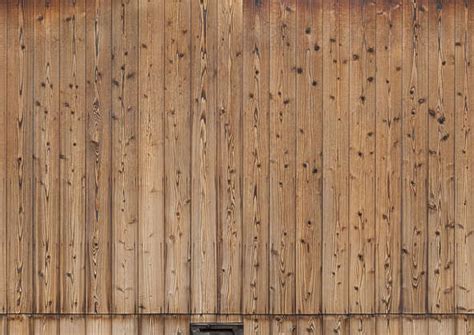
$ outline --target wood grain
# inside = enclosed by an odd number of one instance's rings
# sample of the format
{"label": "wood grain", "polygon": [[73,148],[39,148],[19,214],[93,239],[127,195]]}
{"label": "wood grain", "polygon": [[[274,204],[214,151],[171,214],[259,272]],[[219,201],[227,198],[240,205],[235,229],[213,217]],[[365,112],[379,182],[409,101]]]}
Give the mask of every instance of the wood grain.
{"label": "wood grain", "polygon": [[60,7],[60,64],[59,68],[60,74],[60,154],[60,221],[61,225],[60,256],[60,283],[61,311],[80,313],[85,311],[85,239],[86,223],[85,184],[86,140],[85,131],[86,127],[85,92],[85,1],[60,0]]}

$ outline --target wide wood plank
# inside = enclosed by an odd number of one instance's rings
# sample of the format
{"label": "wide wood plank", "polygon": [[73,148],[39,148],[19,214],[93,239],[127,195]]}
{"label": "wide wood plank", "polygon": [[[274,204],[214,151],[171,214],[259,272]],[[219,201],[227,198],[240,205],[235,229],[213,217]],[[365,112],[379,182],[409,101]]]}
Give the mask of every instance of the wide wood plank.
{"label": "wide wood plank", "polygon": [[322,2],[308,1],[298,1],[297,11],[296,54],[296,70],[297,74],[296,89],[296,210],[296,309],[297,313],[318,313],[321,309],[322,281],[321,275],[322,255],[322,177],[323,103],[322,95],[323,91],[322,79],[323,75],[322,29]]}
{"label": "wide wood plank", "polygon": [[166,268],[165,286],[166,312],[188,312],[190,308],[190,259],[191,171],[191,141],[190,128],[191,122],[190,111],[191,105],[190,70],[191,4],[190,0],[174,0],[166,2],[165,7],[165,152],[166,158],[165,163],[165,208]]}
{"label": "wide wood plank", "polygon": [[474,195],[472,191],[474,187],[474,180],[472,172],[474,165],[474,155],[470,149],[474,143],[473,141],[474,117],[472,113],[474,106],[474,72],[471,65],[474,61],[474,3],[457,1],[456,5],[455,70],[455,88],[456,92],[455,113],[455,174],[456,178],[455,191],[455,222],[456,226],[455,235],[456,242],[455,259],[455,300],[457,312],[470,313],[474,311],[474,283],[472,279],[474,275],[474,260],[472,256],[474,252]]}
{"label": "wide wood plank", "polygon": [[376,332],[377,334],[394,335],[402,334],[402,330],[401,326],[402,324],[401,319],[397,317],[388,316],[386,317],[378,317],[376,320]]}
{"label": "wide wood plank", "polygon": [[112,334],[115,335],[134,335],[138,334],[138,318],[134,316],[120,316],[112,318]]}
{"label": "wide wood plank", "polygon": [[[191,74],[192,98],[192,198],[192,224],[191,228],[192,248],[191,259],[192,263],[191,276],[191,311],[195,313],[213,313],[217,312],[217,218],[217,107],[217,66],[216,59],[217,55],[218,3],[214,1],[191,2],[192,24]],[[184,114],[185,110],[179,111]]]}
{"label": "wide wood plank", "polygon": [[140,327],[139,334],[144,335],[164,335],[165,323],[165,318],[161,316],[145,316],[139,318]]}
{"label": "wide wood plank", "polygon": [[297,334],[300,335],[317,335],[322,334],[322,325],[323,323],[322,318],[318,317],[311,317],[306,316],[302,317],[298,317],[297,324]]}
{"label": "wide wood plank", "polygon": [[428,329],[429,334],[435,334],[452,335],[456,334],[456,320],[452,318],[431,318],[428,320],[429,324],[429,331]]}
{"label": "wide wood plank", "polygon": [[269,180],[269,100],[268,96],[270,75],[269,64],[270,57],[269,50],[269,10],[270,1],[261,1],[247,0],[244,4],[243,27],[243,88],[242,142],[243,148],[243,188],[242,192],[243,220],[242,228],[243,258],[242,299],[243,313],[264,313],[269,311],[269,260],[267,256],[269,248]]}
{"label": "wide wood plank", "polygon": [[428,110],[427,106],[428,92],[428,30],[427,1],[414,2],[406,0],[402,2],[403,10],[403,53],[404,65],[401,70],[403,79],[402,96],[402,155],[403,159],[402,170],[402,223],[402,299],[404,312],[425,312],[427,297],[427,192],[428,162]]}
{"label": "wide wood plank", "polygon": [[67,334],[82,335],[86,335],[86,320],[84,317],[80,316],[64,316],[66,317],[61,317],[59,321],[59,334]]}
{"label": "wide wood plank", "polygon": [[403,318],[402,323],[402,334],[405,335],[425,335],[429,334],[428,331],[428,325],[429,321],[428,319],[420,318],[406,317],[408,318]]}
{"label": "wide wood plank", "polygon": [[6,234],[8,254],[6,272],[8,285],[7,290],[7,312],[32,312],[34,308],[33,303],[33,228],[31,224],[33,217],[33,117],[33,58],[34,44],[33,28],[34,2],[25,3],[12,0],[8,3],[8,27],[7,40],[8,46],[7,57],[8,81],[6,102],[8,111],[5,130],[7,141],[6,161],[7,165],[7,202],[6,211],[8,226]]}
{"label": "wide wood plank", "polygon": [[61,224],[60,257],[60,286],[61,312],[85,312],[85,233],[86,227],[85,208],[85,172],[86,167],[85,144],[86,138],[85,134],[86,124],[85,95],[86,91],[85,79],[85,0],[60,0],[60,42],[61,47],[60,68],[60,191],[60,220]]}
{"label": "wide wood plank", "polygon": [[[56,317],[52,316],[37,316],[32,318],[30,322],[32,323],[33,330],[31,334],[43,335],[47,335],[60,334],[59,327],[60,319]],[[10,334],[17,334],[14,332],[10,332]],[[18,334],[24,334],[19,332]]]}
{"label": "wide wood plank", "polygon": [[242,43],[243,23],[243,0],[225,0],[216,2],[218,6],[218,55],[217,92],[218,128],[217,134],[218,152],[218,237],[218,304],[220,313],[236,313],[240,311],[241,305],[242,283],[241,279],[242,273],[241,265],[242,249],[242,121],[242,87],[243,47]]}
{"label": "wide wood plank", "polygon": [[35,0],[34,43],[34,113],[34,169],[35,183],[34,188],[35,266],[35,311],[43,313],[53,313],[59,311],[59,284],[60,274],[59,270],[60,218],[60,158],[60,94],[59,67],[60,45],[59,41],[60,31],[59,0]]}
{"label": "wide wood plank", "polygon": [[440,312],[445,313],[454,311],[454,231],[455,207],[454,150],[455,136],[454,132],[455,112],[455,82],[454,31],[455,7],[454,2],[440,2],[431,2],[428,9],[429,17],[429,46],[428,93],[429,132],[428,189],[428,238],[429,242],[428,267],[429,271],[428,280],[428,310],[432,312]]}
{"label": "wide wood plank", "polygon": [[168,335],[185,335],[190,333],[189,322],[190,321],[188,317],[184,317],[182,316],[180,317],[174,316],[165,319],[165,334]]}
{"label": "wide wood plank", "polygon": [[113,237],[112,306],[114,312],[129,313],[136,311],[138,269],[137,262],[138,204],[138,180],[137,171],[138,151],[137,147],[138,113],[138,0],[126,1],[127,0],[112,2],[112,167],[112,207]]}
{"label": "wide wood plank", "polygon": [[[7,324],[7,333],[8,335],[17,334],[27,335],[31,334],[35,334],[37,333],[33,327],[34,327],[33,320],[30,319],[30,317],[24,316],[14,316],[16,317],[9,318]],[[38,334],[40,334],[41,335],[42,334],[38,332]]]}
{"label": "wide wood plank", "polygon": [[111,259],[112,242],[111,237],[112,224],[111,207],[111,149],[111,111],[112,107],[111,82],[112,71],[111,64],[111,11],[110,0],[86,0],[86,100],[87,122],[86,171],[86,197],[87,201],[86,214],[86,237],[87,245],[86,290],[87,311],[93,313],[105,313],[111,311],[111,280],[112,276]]}
{"label": "wide wood plank", "polygon": [[349,328],[350,324],[349,319],[339,316],[330,316],[332,317],[327,317],[323,319],[323,334],[346,335],[350,334],[350,332]]}
{"label": "wide wood plank", "polygon": [[139,176],[139,246],[138,253],[139,275],[139,311],[143,313],[164,312],[165,290],[164,283],[165,273],[164,244],[165,240],[164,233],[164,205],[165,201],[164,186],[164,167],[165,163],[164,140],[164,35],[164,2],[156,2],[145,0],[140,0],[139,41],[139,130],[138,134]]}
{"label": "wide wood plank", "polygon": [[296,123],[296,62],[295,55],[296,45],[295,41],[296,23],[296,1],[272,0],[270,7],[270,135],[270,259],[270,309],[272,313],[293,313],[295,309],[295,219],[295,157],[296,141],[295,137]]}
{"label": "wide wood plank", "polygon": [[270,335],[271,333],[271,324],[269,318],[265,317],[255,317],[253,318],[245,318],[244,321],[244,332],[245,334],[254,335]]}
{"label": "wide wood plank", "polygon": [[350,14],[349,1],[335,1],[323,1],[323,16],[324,20],[322,49],[323,55],[323,181],[323,225],[322,232],[323,240],[322,263],[322,312],[335,313],[347,312],[349,308],[349,257],[348,253],[349,243],[349,218],[348,214],[349,174],[349,69],[350,56],[349,52],[350,30],[349,21]]}
{"label": "wide wood plank", "polygon": [[402,88],[402,12],[400,1],[383,1],[377,5],[376,38],[376,55],[377,75],[375,79],[376,83],[376,181],[375,198],[376,215],[375,219],[376,239],[375,296],[376,302],[375,310],[381,313],[396,312],[400,311],[401,275],[401,170],[402,161],[401,144]]}
{"label": "wide wood plank", "polygon": [[274,335],[293,335],[297,334],[297,326],[295,320],[294,320],[290,318],[280,317],[274,317],[271,321],[271,334]]}
{"label": "wide wood plank", "polygon": [[91,335],[111,335],[112,333],[112,321],[110,317],[106,316],[87,316],[86,319],[86,334]]}
{"label": "wide wood plank", "polygon": [[350,334],[353,335],[360,335],[364,334],[368,335],[372,334],[376,334],[376,319],[372,317],[351,317],[350,320]]}

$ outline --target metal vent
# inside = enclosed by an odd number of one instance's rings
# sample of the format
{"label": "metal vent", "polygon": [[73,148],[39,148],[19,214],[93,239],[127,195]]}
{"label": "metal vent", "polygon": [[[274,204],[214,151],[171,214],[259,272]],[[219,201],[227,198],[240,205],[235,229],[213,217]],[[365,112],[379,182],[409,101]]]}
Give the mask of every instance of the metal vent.
{"label": "metal vent", "polygon": [[204,324],[191,324],[191,335],[243,335],[243,325],[234,323],[206,323]]}

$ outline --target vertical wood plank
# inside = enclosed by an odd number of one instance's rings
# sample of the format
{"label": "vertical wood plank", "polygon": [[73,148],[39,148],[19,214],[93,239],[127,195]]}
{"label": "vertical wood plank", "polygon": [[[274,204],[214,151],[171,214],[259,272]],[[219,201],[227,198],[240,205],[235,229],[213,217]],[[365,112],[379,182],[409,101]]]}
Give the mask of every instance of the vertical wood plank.
{"label": "vertical wood plank", "polygon": [[474,334],[474,319],[470,316],[463,316],[465,317],[460,317],[455,320],[456,324],[456,334],[459,335],[469,335]]}
{"label": "vertical wood plank", "polygon": [[387,316],[385,317],[377,317],[376,322],[376,334],[395,335],[402,334],[401,322],[400,318],[396,317]]}
{"label": "vertical wood plank", "polygon": [[243,272],[242,287],[243,313],[265,313],[269,311],[269,263],[268,259],[269,227],[269,184],[268,180],[269,172],[269,101],[268,97],[270,72],[269,65],[270,58],[269,49],[270,36],[269,31],[269,1],[246,0],[244,4],[243,25],[243,134],[243,223],[242,227],[243,251]]}
{"label": "vertical wood plank", "polygon": [[427,74],[428,66],[428,29],[427,2],[423,0],[418,2],[403,0],[403,52],[404,66],[402,67],[403,91],[402,101],[403,105],[402,124],[402,154],[403,160],[402,171],[402,223],[402,299],[404,312],[425,312],[427,296],[427,187],[428,159],[427,155],[428,133],[427,103],[428,93],[428,78]]}
{"label": "vertical wood plank", "polygon": [[428,280],[428,311],[445,313],[454,311],[454,221],[455,209],[454,153],[455,91],[454,36],[455,2],[431,1],[428,9],[429,17],[429,62],[428,79],[429,87],[428,91],[429,135],[429,157],[428,164],[429,168],[428,191],[428,238],[429,242],[428,267],[429,271]]}
{"label": "vertical wood plank", "polygon": [[323,69],[321,43],[322,45],[322,2],[315,2],[307,0],[298,2],[297,30],[296,35],[297,50],[296,55],[297,62],[296,101],[296,262],[296,312],[301,313],[319,313],[321,309],[322,282],[321,273],[322,255],[321,250],[322,240],[321,236],[322,228],[322,144],[323,137],[322,76]]}
{"label": "vertical wood plank", "polygon": [[456,288],[455,299],[457,312],[470,313],[474,311],[474,283],[472,279],[474,275],[474,260],[472,256],[474,252],[474,199],[472,190],[474,186],[474,179],[471,171],[474,167],[474,156],[470,149],[473,143],[474,118],[471,111],[474,106],[474,71],[470,68],[474,60],[474,33],[474,3],[457,1],[456,6],[456,17],[455,64],[456,68],[455,77],[456,81],[455,86],[456,91],[455,136],[455,174],[456,178],[455,191],[456,206],[455,213],[456,230],[455,235],[456,241],[455,272]]}
{"label": "vertical wood plank", "polygon": [[165,334],[168,335],[183,335],[190,334],[189,322],[189,318],[181,316],[181,317],[172,316],[165,319]]}
{"label": "vertical wood plank", "polygon": [[138,335],[138,318],[135,316],[125,315],[121,315],[123,316],[114,317],[112,320],[112,334],[115,335]]}
{"label": "vertical wood plank", "polygon": [[60,196],[60,211],[61,237],[60,244],[60,283],[61,311],[71,313],[84,312],[85,304],[85,205],[85,127],[86,123],[85,92],[85,0],[60,0],[60,7],[60,121]]}
{"label": "vertical wood plank", "polygon": [[375,66],[375,40],[376,8],[373,2],[354,3],[351,7],[351,36],[350,95],[350,104],[351,108],[349,118],[350,141],[349,154],[350,175],[349,182],[349,210],[350,262],[349,272],[350,290],[349,296],[351,312],[369,313],[374,311],[375,293],[374,287],[375,283],[375,175]]}
{"label": "vertical wood plank", "polygon": [[59,62],[60,48],[59,39],[60,33],[59,0],[35,0],[34,49],[34,94],[35,98],[34,139],[34,172],[35,176],[34,197],[35,255],[35,311],[42,313],[51,313],[58,312],[59,304],[59,281],[60,277],[59,268],[60,216],[60,169],[59,165],[60,145],[60,101]]}
{"label": "vertical wood plank", "polygon": [[259,316],[257,317],[249,318],[245,318],[244,321],[244,334],[253,335],[270,335],[271,333],[271,325],[270,320],[266,317]]}
{"label": "vertical wood plank", "polygon": [[164,3],[145,0],[140,0],[139,41],[139,140],[138,154],[139,158],[139,249],[138,253],[139,271],[139,311],[143,313],[164,312],[164,280],[165,276],[164,243],[164,167],[165,161],[164,140]]}
{"label": "vertical wood plank", "polygon": [[218,301],[220,313],[237,313],[241,311],[242,275],[241,267],[242,255],[242,130],[242,116],[243,52],[242,38],[243,28],[243,0],[224,0],[218,2],[218,62],[217,85],[218,130],[217,134],[218,152],[218,245]]}
{"label": "vertical wood plank", "polygon": [[[31,334],[40,335],[53,335],[60,334],[59,325],[60,319],[56,317],[48,316],[39,316],[39,315],[34,317],[30,322],[34,323],[33,324],[33,331],[30,331]],[[17,334],[14,332],[9,334]],[[19,334],[23,334],[22,332],[17,333]]]}
{"label": "vertical wood plank", "polygon": [[137,142],[138,118],[138,0],[112,2],[112,196],[113,250],[112,292],[113,312],[128,313],[136,311],[137,289],[137,245],[138,197],[138,166],[137,162],[138,156]]}
{"label": "vertical wood plank", "polygon": [[146,316],[140,317],[139,321],[140,323],[140,334],[143,335],[164,335],[165,318],[161,316],[157,316],[153,315],[155,316]]}
{"label": "vertical wood plank", "polygon": [[106,316],[95,316],[91,315],[86,317],[86,334],[91,335],[111,335],[112,333],[112,321],[110,317]]}
{"label": "vertical wood plank", "polygon": [[431,319],[427,320],[429,324],[429,328],[428,332],[429,334],[433,334],[454,335],[456,332],[456,325],[455,321],[457,321],[453,318],[429,318]]}
{"label": "vertical wood plank", "polygon": [[275,0],[271,2],[270,19],[270,165],[270,308],[272,313],[293,313],[295,309],[295,187],[295,155],[296,143],[295,139],[296,113],[295,91],[296,81],[295,53],[296,47],[295,35],[296,29],[296,1]]}
{"label": "vertical wood plank", "polygon": [[329,313],[340,313],[348,311],[349,273],[348,251],[349,245],[348,233],[349,229],[348,205],[349,165],[348,159],[349,155],[349,61],[349,19],[351,14],[348,1],[323,1],[323,41],[322,45],[323,55],[323,166],[323,202],[324,206],[322,234],[323,238],[322,267],[323,285],[322,290],[322,311]]}
{"label": "vertical wood plank", "polygon": [[8,140],[6,156],[7,170],[7,205],[6,210],[8,226],[6,234],[8,255],[6,268],[7,278],[7,302],[8,312],[33,312],[33,227],[31,223],[33,219],[33,121],[33,61],[34,41],[33,30],[34,2],[26,3],[12,0],[8,2],[7,65],[7,115],[5,132]]}
{"label": "vertical wood plank", "polygon": [[166,268],[165,287],[166,311],[171,313],[188,312],[190,308],[190,241],[191,163],[190,108],[191,93],[190,88],[190,41],[191,4],[189,0],[183,1],[173,0],[166,2],[165,14],[165,153],[168,157],[165,161],[165,208]]}
{"label": "vertical wood plank", "polygon": [[191,312],[196,313],[213,313],[217,312],[217,216],[217,173],[216,168],[217,146],[216,137],[217,107],[216,103],[217,89],[217,48],[218,2],[213,1],[191,2],[192,24],[192,57],[191,61],[192,93],[192,195],[192,238],[191,301]]}
{"label": "vertical wood plank", "polygon": [[88,334],[86,332],[86,320],[84,317],[80,316],[61,316],[59,322],[59,333],[60,335],[65,334],[84,335]]}
{"label": "vertical wood plank", "polygon": [[36,334],[36,332],[34,332],[32,320],[28,317],[24,316],[15,316],[8,319],[7,330],[7,334],[9,335],[18,334],[27,335],[32,334]]}
{"label": "vertical wood plank", "polygon": [[350,320],[350,333],[351,335],[355,335],[359,334],[360,335],[365,334],[369,335],[372,334],[376,334],[376,319],[373,317],[351,317]]}
{"label": "vertical wood plank", "polygon": [[317,335],[322,334],[322,322],[323,324],[322,318],[318,317],[308,317],[306,316],[302,317],[302,316],[298,318],[297,325],[297,334],[300,335]]}
{"label": "vertical wood plank", "polygon": [[405,317],[404,317],[402,321],[402,334],[405,335],[428,335],[428,319],[419,318]]}
{"label": "vertical wood plank", "polygon": [[401,124],[402,102],[402,40],[402,6],[398,0],[384,1],[377,5],[376,53],[377,77],[375,78],[376,84],[376,187],[375,192],[376,224],[376,258],[375,279],[376,311],[381,313],[398,312],[401,306],[400,302],[401,284],[401,196]]}
{"label": "vertical wood plank", "polygon": [[[7,80],[7,53],[8,47],[7,43],[8,21],[8,2],[4,1],[0,3],[0,74],[0,128],[2,131],[0,138],[0,269],[6,269],[7,265],[7,154],[7,134],[6,130],[7,110],[7,89],[8,85]],[[2,271],[0,278],[0,312],[5,313],[7,309],[7,271]]]}
{"label": "vertical wood plank", "polygon": [[87,312],[96,313],[106,313],[111,311],[111,283],[112,279],[111,256],[112,243],[111,238],[112,221],[111,210],[111,135],[111,110],[112,106],[111,83],[112,70],[111,65],[111,0],[86,0],[86,99],[87,119],[86,175],[87,203],[86,214],[87,265],[86,288]]}
{"label": "vertical wood plank", "polygon": [[349,325],[349,320],[342,316],[328,316],[330,317],[325,317],[323,320],[323,334],[346,335],[350,334]]}
{"label": "vertical wood plank", "polygon": [[278,317],[274,317],[271,321],[271,334],[274,335],[295,335],[297,330],[296,324],[295,320],[290,319],[292,318]]}

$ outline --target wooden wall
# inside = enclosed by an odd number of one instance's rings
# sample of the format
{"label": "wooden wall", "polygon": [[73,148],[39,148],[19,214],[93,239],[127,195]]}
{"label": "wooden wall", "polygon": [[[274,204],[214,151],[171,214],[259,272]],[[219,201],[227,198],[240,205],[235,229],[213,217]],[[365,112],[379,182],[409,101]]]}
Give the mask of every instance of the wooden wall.
{"label": "wooden wall", "polygon": [[[465,316],[474,311],[474,131],[474,2],[459,0],[0,0],[0,312],[5,332],[16,327],[114,327],[115,323],[142,330],[154,323],[139,314],[152,314],[157,320],[167,315],[241,315],[252,321],[251,315],[289,315],[268,319],[274,334],[306,333],[305,316],[324,315],[316,324],[332,329],[332,320],[340,320],[340,330],[360,329],[358,318],[370,316],[367,327],[386,327],[385,313],[395,317],[394,327],[407,324],[409,334],[433,327],[465,327]],[[105,324],[85,321],[84,314],[124,315]],[[267,334],[247,323],[249,334]],[[432,315],[453,316],[439,323]],[[157,325],[159,334],[168,326]],[[73,318],[51,314],[78,315]]]}

